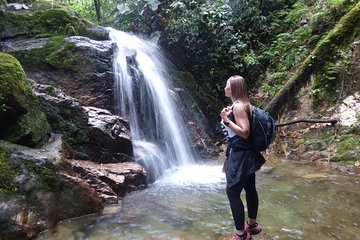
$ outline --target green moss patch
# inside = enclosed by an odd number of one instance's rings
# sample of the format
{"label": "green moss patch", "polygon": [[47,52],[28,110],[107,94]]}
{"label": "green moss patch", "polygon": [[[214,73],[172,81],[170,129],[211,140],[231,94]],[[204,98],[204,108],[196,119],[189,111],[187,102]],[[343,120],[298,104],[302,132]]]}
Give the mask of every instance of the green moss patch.
{"label": "green moss patch", "polygon": [[25,74],[18,60],[14,57],[5,53],[0,53],[0,95],[1,96],[0,105],[6,106],[0,110],[0,138],[11,142],[29,146],[39,146],[50,132],[50,128],[45,115],[41,110],[37,97],[33,93],[28,82],[27,82]]}
{"label": "green moss patch", "polygon": [[45,46],[41,48],[37,48],[29,50],[18,51],[13,54],[19,59],[19,60],[24,67],[34,67],[42,69],[48,68],[50,67],[48,61],[47,62],[48,57],[54,54],[59,51],[62,47],[64,42],[64,37],[62,36],[55,36],[49,38]]}
{"label": "green moss patch", "polygon": [[306,138],[296,141],[294,147],[296,148],[300,146],[300,145],[304,145],[306,150],[310,150],[314,151],[315,150],[319,150],[323,149],[327,147],[331,139],[330,137],[322,139],[312,138]]}
{"label": "green moss patch", "polygon": [[77,16],[72,12],[69,11],[66,6],[55,4],[40,2],[36,2],[31,9],[24,11],[15,11],[10,8],[6,8],[6,10],[0,11],[0,39],[5,38],[9,38],[21,36],[31,38],[48,37],[60,35],[65,36],[70,36],[77,35],[86,36],[95,39],[101,39],[108,38],[107,33],[95,30],[94,25],[84,19]]}
{"label": "green moss patch", "polygon": [[334,156],[331,157],[330,161],[339,162],[355,162],[359,160],[360,160],[360,134],[359,130],[355,129],[352,130],[350,129],[349,133],[341,136],[337,145],[337,150]]}
{"label": "green moss patch", "polygon": [[9,155],[7,151],[4,148],[0,147],[0,194],[10,195],[15,193],[18,189],[17,185],[15,184],[14,180],[19,170],[18,169],[14,164],[9,161]]}

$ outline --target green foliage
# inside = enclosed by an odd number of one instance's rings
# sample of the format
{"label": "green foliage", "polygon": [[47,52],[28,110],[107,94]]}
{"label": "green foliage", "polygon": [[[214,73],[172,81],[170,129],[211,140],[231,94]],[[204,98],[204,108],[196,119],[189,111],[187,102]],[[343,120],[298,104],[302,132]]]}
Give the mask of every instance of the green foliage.
{"label": "green foliage", "polygon": [[338,77],[338,72],[337,68],[334,63],[330,62],[327,62],[322,69],[320,69],[316,72],[313,87],[312,85],[313,105],[315,109],[319,106],[319,102],[323,102],[324,99],[329,100],[333,103],[335,103],[338,97],[336,93],[336,84]]}

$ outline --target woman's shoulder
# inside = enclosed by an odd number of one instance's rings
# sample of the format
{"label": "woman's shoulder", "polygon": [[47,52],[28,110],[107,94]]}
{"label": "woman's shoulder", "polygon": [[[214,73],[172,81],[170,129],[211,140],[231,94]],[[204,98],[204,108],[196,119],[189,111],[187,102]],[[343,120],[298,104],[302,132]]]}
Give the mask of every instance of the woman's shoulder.
{"label": "woman's shoulder", "polygon": [[238,111],[244,111],[246,106],[246,104],[241,101],[235,101],[233,104],[233,110]]}

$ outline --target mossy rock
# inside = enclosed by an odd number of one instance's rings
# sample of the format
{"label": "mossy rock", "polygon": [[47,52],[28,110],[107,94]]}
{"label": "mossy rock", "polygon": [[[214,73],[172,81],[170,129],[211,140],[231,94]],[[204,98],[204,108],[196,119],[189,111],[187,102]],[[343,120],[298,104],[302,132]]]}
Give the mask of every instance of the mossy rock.
{"label": "mossy rock", "polygon": [[78,17],[74,12],[70,11],[68,7],[57,4],[52,5],[49,3],[40,2],[38,3],[34,3],[31,9],[24,11],[15,11],[10,8],[0,9],[0,39],[18,37],[18,36],[34,38],[55,36],[57,35],[70,36],[77,35],[86,36],[93,39],[100,40],[109,39],[107,31],[96,26],[82,18]]}
{"label": "mossy rock", "polygon": [[17,167],[9,160],[9,152],[4,148],[0,146],[0,195],[10,195],[14,193],[18,190],[14,180],[17,175],[18,171]]}
{"label": "mossy rock", "polygon": [[336,154],[332,157],[331,156],[330,161],[337,162],[355,162],[359,160],[360,160],[360,139],[359,135],[356,133],[354,134],[347,134],[343,136],[341,136],[340,140],[337,145],[337,150]]}
{"label": "mossy rock", "polygon": [[[51,60],[49,62],[49,56],[52,60],[52,56],[58,52],[62,47],[63,49],[64,37],[62,36],[53,36],[46,40],[46,43],[44,47],[40,48],[27,49],[18,51],[12,53],[21,63],[24,68],[29,67],[34,68],[46,69],[52,66],[52,64]],[[63,59],[63,61],[68,61],[67,59]],[[58,66],[59,64],[55,65]]]}
{"label": "mossy rock", "polygon": [[2,106],[0,109],[0,138],[11,142],[33,147],[41,145],[42,143],[47,137],[51,130],[45,115],[40,109],[40,105],[37,98],[33,93],[27,80],[24,72],[18,60],[14,57],[5,53],[0,53],[0,106]]}

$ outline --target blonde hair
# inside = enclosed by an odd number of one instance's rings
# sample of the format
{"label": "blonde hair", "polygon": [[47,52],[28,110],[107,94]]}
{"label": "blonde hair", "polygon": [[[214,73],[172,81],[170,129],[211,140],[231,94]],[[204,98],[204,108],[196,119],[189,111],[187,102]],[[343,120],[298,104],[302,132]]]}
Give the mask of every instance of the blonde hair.
{"label": "blonde hair", "polygon": [[245,80],[242,76],[236,75],[229,77],[231,95],[234,101],[236,101],[237,100],[242,102],[245,106],[245,110],[250,118],[250,112],[251,106],[248,95],[247,89],[247,85]]}

